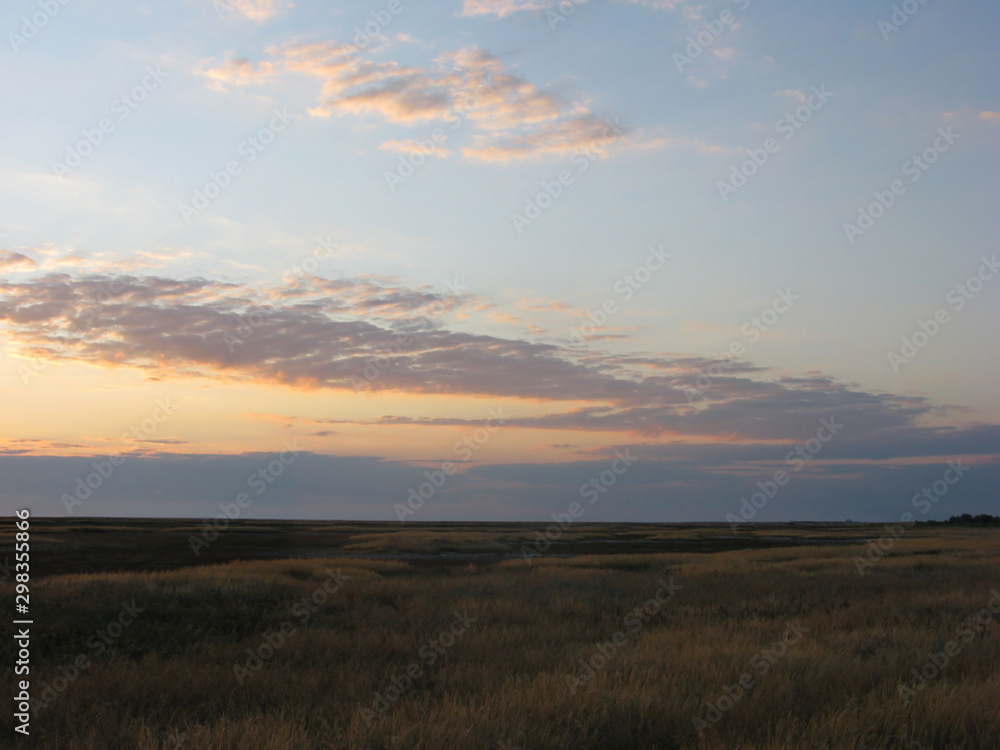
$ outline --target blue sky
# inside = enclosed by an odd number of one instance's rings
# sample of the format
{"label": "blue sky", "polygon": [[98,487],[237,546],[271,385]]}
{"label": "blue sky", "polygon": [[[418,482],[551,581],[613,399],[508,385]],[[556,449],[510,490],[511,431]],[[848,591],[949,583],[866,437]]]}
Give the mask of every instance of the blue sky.
{"label": "blue sky", "polygon": [[[645,453],[644,480],[622,496],[620,520],[718,520],[735,501],[732,478],[773,473],[761,448],[794,446],[814,435],[819,419],[839,412],[864,416],[841,456],[823,447],[809,493],[794,484],[762,512],[780,518],[840,518],[844,492],[860,497],[853,517],[893,517],[888,487],[904,498],[917,480],[961,456],[993,472],[998,445],[996,314],[996,161],[1000,120],[996,6],[945,1],[907,4],[906,23],[889,30],[894,4],[849,2],[806,6],[760,2],[461,0],[343,5],[282,0],[18,3],[3,8],[0,93],[11,106],[0,120],[0,274],[0,386],[14,406],[3,419],[6,453],[65,467],[51,473],[72,488],[80,460],[121,450],[146,462],[263,454],[292,436],[322,461],[391,462],[419,477],[491,409],[505,404],[515,416],[423,511],[426,518],[543,518],[570,475],[630,444]],[[391,518],[390,488],[379,502],[338,490],[287,491],[283,514]],[[416,331],[415,343],[359,393],[349,379],[401,331]],[[181,405],[156,434],[121,447],[115,437],[169,394]],[[117,490],[110,480],[91,501],[94,513],[131,513],[142,475]],[[844,228],[897,181],[903,186],[889,208],[852,242]],[[186,222],[180,209],[233,161],[239,168],[214,200]],[[63,514],[62,494],[20,476],[10,502],[36,502]],[[743,345],[740,367],[727,369],[692,401],[688,390],[733,343]],[[234,350],[213,326],[257,310],[267,315]],[[902,366],[889,359],[943,308],[948,321]],[[186,486],[165,515],[197,515],[213,493]],[[670,255],[624,300],[619,282],[647,262],[652,247]],[[616,310],[581,348],[569,336],[608,300]],[[529,223],[511,221],[563,173],[560,194]],[[58,176],[67,158],[106,117],[110,124],[78,168]],[[962,481],[963,510],[997,506],[981,483]],[[983,282],[959,307],[946,296],[978,273]],[[755,172],[733,191],[719,190],[736,168]],[[349,47],[366,24],[380,27],[363,49]],[[521,481],[526,463],[548,468],[545,480]],[[420,162],[404,180],[389,184],[402,159]],[[288,275],[310,257],[317,261],[306,277]],[[338,248],[315,255],[321,237]],[[693,442],[717,453],[687,454]],[[419,150],[439,131],[432,154]]]}

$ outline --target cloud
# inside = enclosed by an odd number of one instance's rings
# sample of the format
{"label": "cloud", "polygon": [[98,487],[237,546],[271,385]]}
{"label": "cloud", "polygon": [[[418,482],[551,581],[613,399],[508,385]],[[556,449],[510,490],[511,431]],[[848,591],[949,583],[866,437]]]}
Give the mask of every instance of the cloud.
{"label": "cloud", "polygon": [[[694,356],[613,355],[447,329],[443,323],[449,315],[485,306],[475,298],[406,287],[389,278],[329,279],[305,277],[283,285],[260,288],[203,279],[97,275],[75,276],[59,273],[19,282],[0,280],[0,321],[5,323],[11,340],[34,356],[144,369],[155,376],[196,374],[318,389],[354,389],[359,383],[372,390],[552,401],[551,413],[511,420],[520,428],[634,435],[646,439],[685,439],[781,443],[808,439],[824,416],[843,421],[851,440],[866,441],[873,456],[879,442],[925,456],[931,446],[969,442],[995,445],[996,427],[928,429],[920,424],[936,412],[923,398],[867,392],[818,374],[766,379],[767,369],[741,360],[720,367],[716,360]],[[386,416],[372,424],[436,424],[428,420]],[[585,402],[568,410],[557,410],[556,403]]]}
{"label": "cloud", "polygon": [[[471,301],[429,291],[390,287],[372,280],[310,278],[263,290],[201,279],[53,274],[24,283],[0,282],[0,321],[5,321],[14,340],[41,356],[174,372],[207,372],[314,388],[353,388],[351,377],[362,377],[373,359],[395,349],[394,366],[382,373],[372,387],[426,393],[463,393],[566,399],[582,396],[628,400],[642,398],[643,385],[609,375],[600,368],[578,366],[562,356],[558,347],[445,330],[429,319],[429,310],[455,311]],[[225,340],[245,328],[250,314],[261,320],[247,339],[232,347]],[[95,299],[114,282],[116,293],[95,306]],[[660,396],[676,400],[680,395],[664,392]]]}
{"label": "cloud", "polygon": [[426,142],[422,142],[414,139],[408,139],[400,140],[392,139],[378,146],[380,150],[386,150],[407,155],[420,154],[431,157],[444,158],[452,152],[447,148],[443,146],[432,142],[429,148]]}
{"label": "cloud", "polygon": [[239,58],[226,61],[223,65],[216,67],[204,66],[197,71],[211,80],[211,87],[217,90],[225,90],[229,86],[257,85],[273,79],[275,75],[274,66],[268,62],[261,63],[255,68],[252,62],[246,58]]}
{"label": "cloud", "polygon": [[206,253],[183,250],[168,247],[159,252],[137,251],[127,256],[114,252],[90,252],[69,248],[60,248],[50,245],[30,248],[33,254],[40,256],[38,260],[18,252],[0,249],[0,271],[44,271],[67,270],[101,273],[138,271],[143,269],[162,268],[179,260],[208,257]]}
{"label": "cloud", "polygon": [[[481,16],[491,16],[495,18],[504,18],[521,12],[540,12],[554,9],[559,6],[559,0],[465,0],[460,15],[468,17]],[[688,10],[686,6],[689,0],[615,0],[625,4],[635,4],[654,9],[673,11],[680,7],[685,7],[686,16]],[[571,0],[575,6],[583,5],[587,0]],[[697,18],[697,8],[692,8],[693,12]]]}
{"label": "cloud", "polygon": [[566,303],[558,301],[545,299],[537,299],[531,300],[527,298],[521,298],[517,304],[518,308],[530,312],[543,313],[554,312],[560,313],[574,310],[571,306]]}
{"label": "cloud", "polygon": [[545,155],[571,155],[585,150],[604,158],[608,155],[610,145],[623,138],[625,134],[625,126],[619,122],[599,119],[592,115],[588,115],[555,121],[540,125],[528,132],[499,134],[495,132],[476,136],[469,147],[463,147],[462,152],[465,157],[476,161],[505,163]]}
{"label": "cloud", "polygon": [[9,272],[30,271],[37,268],[37,261],[23,254],[14,251],[4,250],[0,250],[0,272]]}
{"label": "cloud", "polygon": [[790,89],[773,92],[775,96],[781,96],[790,97],[801,103],[805,103],[807,99],[807,92],[802,90]]}
{"label": "cloud", "polygon": [[464,0],[461,16],[469,16],[489,15],[499,18],[503,18],[518,13],[528,11],[541,11],[554,7],[556,3],[551,0]]}
{"label": "cloud", "polygon": [[220,0],[216,2],[212,0],[223,17],[229,13],[225,10],[221,10],[220,6],[230,10],[234,10],[247,18],[258,21],[264,21],[292,7],[292,3],[282,0]]}
{"label": "cloud", "polygon": [[[488,162],[506,162],[553,154],[565,154],[591,147],[605,148],[624,137],[624,128],[601,118],[582,102],[570,101],[507,71],[498,57],[474,45],[441,54],[427,67],[412,67],[392,61],[375,62],[362,56],[353,45],[331,41],[315,43],[293,43],[265,50],[270,59],[254,64],[243,57],[218,64],[206,63],[201,70],[215,88],[269,84],[282,75],[296,74],[313,77],[320,82],[319,101],[307,110],[312,117],[371,116],[391,124],[410,125],[425,123],[449,124],[449,133],[463,123],[469,123],[471,143],[460,151],[465,158]],[[387,141],[392,145],[408,141]]]}
{"label": "cloud", "polygon": [[[674,402],[652,405],[622,401],[613,404],[588,406],[532,417],[510,418],[506,424],[511,427],[582,432],[614,432],[645,438],[688,438],[769,443],[798,442],[814,435],[821,419],[832,416],[849,427],[846,434],[874,449],[879,440],[885,440],[884,450],[904,450],[900,455],[929,455],[928,444],[950,453],[958,439],[966,440],[970,435],[987,453],[1000,452],[1000,443],[989,441],[1000,436],[1000,427],[967,431],[950,428],[932,429],[917,427],[916,421],[931,411],[931,406],[921,399],[864,392],[824,379],[816,379],[815,384],[756,381],[745,378],[727,378],[709,403],[695,408]],[[403,424],[433,426],[476,425],[476,420],[386,416],[361,423],[374,425]],[[686,374],[662,384],[667,387],[689,379]],[[327,423],[338,423],[342,420],[323,420]]]}
{"label": "cloud", "polygon": [[[693,88],[704,89],[719,81],[728,80],[731,71],[736,67],[734,63],[744,55],[737,47],[730,46],[721,48],[712,47],[707,50],[708,54],[701,55],[686,75],[685,79]],[[799,92],[791,90],[776,93],[792,96],[796,96]],[[733,25],[732,29],[738,28]]]}

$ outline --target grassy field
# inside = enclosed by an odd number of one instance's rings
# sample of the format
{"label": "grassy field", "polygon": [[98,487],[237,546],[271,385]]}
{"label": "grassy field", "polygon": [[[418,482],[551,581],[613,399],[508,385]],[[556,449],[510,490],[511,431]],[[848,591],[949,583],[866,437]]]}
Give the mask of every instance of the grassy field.
{"label": "grassy field", "polygon": [[[32,736],[15,746],[50,748],[470,748],[705,749],[852,748],[998,748],[1000,743],[1000,541],[997,530],[916,525],[898,539],[876,526],[771,526],[735,534],[726,526],[573,526],[526,562],[544,527],[512,524],[234,524],[195,556],[189,539],[201,526],[179,522],[36,522],[33,526],[32,618]],[[14,647],[6,640],[3,684],[13,686]],[[867,541],[880,537],[884,551],[875,555]],[[12,717],[4,715],[4,736],[12,737]],[[13,602],[13,585],[5,582],[2,595]]]}

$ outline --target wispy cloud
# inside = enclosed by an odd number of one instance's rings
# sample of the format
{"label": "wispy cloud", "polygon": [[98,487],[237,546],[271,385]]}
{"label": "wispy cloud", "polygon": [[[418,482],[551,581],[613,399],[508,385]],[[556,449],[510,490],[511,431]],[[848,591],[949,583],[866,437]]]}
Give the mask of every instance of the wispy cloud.
{"label": "wispy cloud", "polygon": [[[217,64],[209,62],[201,71],[217,89],[269,84],[284,75],[306,75],[321,81],[319,101],[307,110],[314,117],[352,116],[376,118],[393,125],[411,125],[423,122],[454,123],[460,117],[470,123],[470,143],[460,150],[465,158],[487,162],[506,162],[553,154],[567,154],[587,147],[599,140],[609,143],[629,139],[580,101],[571,101],[507,71],[499,57],[473,45],[439,55],[429,67],[412,67],[392,61],[375,62],[362,56],[353,45],[333,41],[316,43],[295,43],[267,49],[268,58],[255,64],[243,57]],[[392,139],[387,144],[404,144],[408,141]]]}
{"label": "wispy cloud", "polygon": [[422,154],[426,156],[441,158],[447,157],[451,152],[448,148],[442,145],[432,143],[430,149],[426,144],[414,139],[392,139],[380,145],[379,149],[405,154]]}
{"label": "wispy cloud", "polygon": [[[497,18],[503,18],[523,12],[537,12],[549,10],[558,7],[558,0],[464,0],[460,16],[491,16]],[[625,4],[635,4],[654,9],[673,11],[679,8],[685,8],[692,7],[690,0],[615,0]],[[588,0],[573,0],[575,5],[583,5]],[[693,10],[697,10],[697,6],[693,6]]]}
{"label": "wispy cloud", "polygon": [[230,12],[234,11],[247,18],[257,21],[263,21],[271,18],[293,7],[292,3],[287,0],[211,0],[217,12],[224,17]]}
{"label": "wispy cloud", "polygon": [[552,7],[556,4],[550,0],[464,0],[461,15],[466,16],[477,16],[486,15],[504,18],[514,14],[529,11],[541,11]]}

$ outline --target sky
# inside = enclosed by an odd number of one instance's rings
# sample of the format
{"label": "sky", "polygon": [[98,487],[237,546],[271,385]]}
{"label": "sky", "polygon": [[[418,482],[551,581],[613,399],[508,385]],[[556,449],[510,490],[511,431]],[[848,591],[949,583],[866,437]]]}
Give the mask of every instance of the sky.
{"label": "sky", "polygon": [[55,516],[217,517],[394,520],[729,521],[894,521],[1000,511],[997,189],[1000,119],[999,5],[950,0],[800,4],[747,0],[393,0],[338,4],[300,0],[177,0],[163,4],[106,0],[12,0],[0,14],[0,322],[0,511]]}

